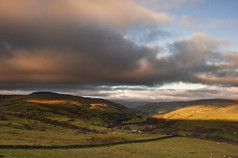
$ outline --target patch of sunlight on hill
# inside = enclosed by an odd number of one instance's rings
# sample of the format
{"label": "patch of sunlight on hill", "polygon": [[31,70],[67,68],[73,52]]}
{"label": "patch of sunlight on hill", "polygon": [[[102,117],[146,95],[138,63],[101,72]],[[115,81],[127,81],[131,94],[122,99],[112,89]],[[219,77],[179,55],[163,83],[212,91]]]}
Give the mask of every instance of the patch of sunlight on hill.
{"label": "patch of sunlight on hill", "polygon": [[91,105],[90,109],[97,109],[98,108],[103,109],[108,107],[108,105],[103,103],[98,103],[94,104],[89,104]]}
{"label": "patch of sunlight on hill", "polygon": [[198,105],[182,108],[162,115],[156,114],[152,116],[155,118],[174,119],[189,120],[221,120],[234,121],[238,121],[238,104],[233,104],[233,105],[222,107],[213,106],[209,105]]}
{"label": "patch of sunlight on hill", "polygon": [[25,100],[28,102],[32,103],[45,104],[49,104],[53,105],[60,104],[70,104],[79,105],[80,107],[81,104],[75,101],[65,100]]}

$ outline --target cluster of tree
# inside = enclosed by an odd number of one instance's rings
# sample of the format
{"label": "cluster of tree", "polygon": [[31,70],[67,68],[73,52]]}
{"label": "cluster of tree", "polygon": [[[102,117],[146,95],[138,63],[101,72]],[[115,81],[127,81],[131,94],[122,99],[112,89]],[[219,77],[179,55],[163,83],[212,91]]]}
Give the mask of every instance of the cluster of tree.
{"label": "cluster of tree", "polygon": [[[227,130],[232,131],[238,131],[238,126],[230,125],[226,124],[222,126],[225,127]],[[238,125],[237,121],[236,124]],[[232,122],[233,124],[235,123],[233,122]]]}
{"label": "cluster of tree", "polygon": [[6,115],[2,114],[0,114],[0,120],[4,121],[7,120],[7,119]]}
{"label": "cluster of tree", "polygon": [[152,118],[148,118],[147,120],[142,123],[142,125],[151,125],[156,128],[164,128],[169,127],[173,125],[178,121],[176,120],[172,120],[160,119]]}
{"label": "cluster of tree", "polygon": [[238,144],[238,141],[236,141],[230,138],[228,138],[221,136],[207,135],[205,135],[205,138],[208,139],[218,141],[223,141],[227,142],[236,143]]}
{"label": "cluster of tree", "polygon": [[195,133],[203,134],[210,133],[218,131],[222,131],[222,129],[216,128],[205,128],[201,126],[197,126],[194,131],[193,129],[192,132],[197,132]]}

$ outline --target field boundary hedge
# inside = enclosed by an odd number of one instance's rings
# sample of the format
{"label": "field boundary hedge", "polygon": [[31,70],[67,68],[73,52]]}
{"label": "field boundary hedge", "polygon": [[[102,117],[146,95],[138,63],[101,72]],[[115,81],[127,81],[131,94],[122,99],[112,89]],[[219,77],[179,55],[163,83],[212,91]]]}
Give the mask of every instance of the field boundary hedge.
{"label": "field boundary hedge", "polygon": [[117,145],[125,144],[136,143],[140,143],[154,141],[166,139],[177,137],[180,137],[177,135],[173,135],[171,136],[167,136],[156,138],[151,139],[139,140],[127,141],[115,142],[100,144],[94,144],[76,145],[58,146],[40,146],[22,145],[0,145],[0,149],[65,149],[82,148],[100,147],[103,147]]}

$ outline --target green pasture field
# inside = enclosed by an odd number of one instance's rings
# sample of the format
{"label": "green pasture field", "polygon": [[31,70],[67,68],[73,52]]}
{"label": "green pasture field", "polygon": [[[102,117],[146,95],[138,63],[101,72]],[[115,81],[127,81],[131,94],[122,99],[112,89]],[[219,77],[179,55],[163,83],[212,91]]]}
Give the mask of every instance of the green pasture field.
{"label": "green pasture field", "polygon": [[89,158],[93,157],[102,158],[155,158],[211,158],[209,157],[216,158],[228,157],[234,158],[238,158],[238,146],[236,145],[211,141],[180,137],[176,137],[174,138],[169,138],[167,139],[148,142],[138,143],[133,143],[103,147],[80,148],[78,149],[0,149],[0,156],[8,158],[57,158]]}

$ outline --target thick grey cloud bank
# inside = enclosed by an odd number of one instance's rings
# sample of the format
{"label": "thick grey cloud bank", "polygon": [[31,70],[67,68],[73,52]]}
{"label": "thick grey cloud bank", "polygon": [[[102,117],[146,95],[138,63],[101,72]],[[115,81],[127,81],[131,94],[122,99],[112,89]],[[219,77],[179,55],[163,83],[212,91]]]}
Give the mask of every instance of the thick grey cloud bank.
{"label": "thick grey cloud bank", "polygon": [[[153,28],[168,24],[171,20],[170,16],[165,14],[159,14],[146,9],[130,1],[124,0],[120,1],[112,0],[93,1],[61,0],[58,1],[22,0],[15,2],[7,0],[1,0],[0,5],[0,84],[1,89],[41,88],[67,88],[71,89],[78,88],[84,85],[150,85],[181,81],[186,82],[213,84],[238,85],[238,56],[236,52],[224,51],[220,48],[230,42],[216,39],[202,33],[196,33],[185,39],[179,40],[172,43],[167,46],[170,53],[164,57],[163,53],[163,49],[159,47],[141,46],[137,45],[123,34],[125,29],[131,29],[136,25],[143,25],[144,27]],[[158,31],[154,33],[158,36],[164,37],[166,32]],[[154,39],[153,33],[149,32],[149,39]]]}

